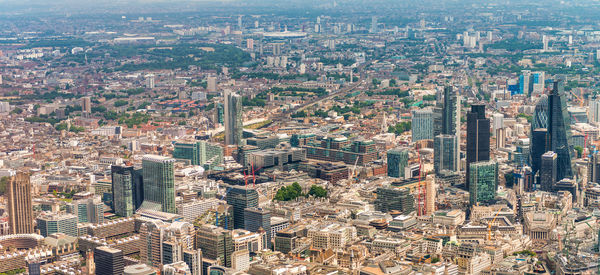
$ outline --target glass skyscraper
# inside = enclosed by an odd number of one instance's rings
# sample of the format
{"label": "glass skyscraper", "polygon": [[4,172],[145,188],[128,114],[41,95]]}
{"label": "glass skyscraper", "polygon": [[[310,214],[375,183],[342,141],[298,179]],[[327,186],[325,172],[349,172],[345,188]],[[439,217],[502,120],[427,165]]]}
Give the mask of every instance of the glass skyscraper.
{"label": "glass skyscraper", "polygon": [[557,154],[551,151],[548,151],[541,156],[540,182],[540,190],[550,192],[554,191],[554,186],[557,181]]}
{"label": "glass skyscraper", "polygon": [[243,186],[232,186],[228,188],[226,198],[227,204],[232,205],[233,209],[234,229],[243,229],[245,226],[245,208],[258,207],[258,194],[256,190]]}
{"label": "glass skyscraper", "polygon": [[141,205],[144,199],[143,194],[143,182],[142,169],[136,169],[132,166],[126,166],[112,165],[111,169],[113,204],[115,214],[125,217],[131,216]]}
{"label": "glass skyscraper", "polygon": [[224,93],[224,98],[225,104],[224,103],[225,126],[225,145],[240,145],[242,141],[243,126],[242,115],[243,110],[242,107],[242,97],[239,95],[227,89]]}
{"label": "glass skyscraper", "polygon": [[387,175],[390,177],[400,178],[404,178],[405,174],[404,170],[408,163],[409,153],[409,149],[405,148],[401,148],[399,149],[392,149],[387,152]]}
{"label": "glass skyscraper", "polygon": [[142,158],[143,178],[144,182],[143,186],[144,192],[144,201],[141,207],[147,209],[149,209],[176,214],[174,181],[174,169],[173,165],[176,159],[154,155],[147,155]]}
{"label": "glass skyscraper", "polygon": [[433,139],[433,133],[434,128],[433,121],[434,117],[432,109],[425,109],[423,110],[417,110],[413,111],[411,124],[412,140],[413,142],[426,139]]}
{"label": "glass skyscraper", "polygon": [[550,140],[550,147],[549,149],[557,154],[557,178],[558,182],[564,178],[571,178],[573,175],[571,163],[572,152],[573,150],[570,138],[570,119],[564,97],[561,97],[562,89],[558,82],[555,82],[553,88],[548,97],[548,132]]}
{"label": "glass skyscraper", "polygon": [[457,137],[454,135],[439,135],[434,138],[434,170],[437,175],[444,170],[454,171],[458,171],[457,154]]}
{"label": "glass skyscraper", "polygon": [[[466,163],[467,175],[470,175],[470,164],[476,162],[489,160],[490,156],[490,120],[485,117],[485,105],[475,104],[471,106],[471,110],[467,115],[467,142],[466,146],[467,148]],[[470,176],[467,177],[465,189],[469,190]]]}
{"label": "glass skyscraper", "polygon": [[470,205],[475,205],[480,202],[489,202],[494,200],[496,193],[498,177],[498,164],[494,161],[483,161],[479,162],[470,163],[470,170],[469,179],[470,177],[469,193]]}

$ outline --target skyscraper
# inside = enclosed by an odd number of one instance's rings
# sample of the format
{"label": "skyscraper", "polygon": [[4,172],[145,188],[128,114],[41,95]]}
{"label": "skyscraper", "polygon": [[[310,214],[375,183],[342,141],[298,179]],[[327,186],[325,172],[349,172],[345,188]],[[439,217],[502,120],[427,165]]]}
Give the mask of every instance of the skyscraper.
{"label": "skyscraper", "polygon": [[545,191],[552,192],[557,181],[557,154],[551,151],[548,151],[541,156],[540,182],[540,190]]}
{"label": "skyscraper", "polygon": [[421,110],[417,110],[413,111],[412,116],[411,128],[412,136],[412,140],[413,142],[426,139],[433,139],[434,126],[433,123],[434,115],[432,109],[425,109]]}
{"label": "skyscraper", "polygon": [[[490,120],[485,117],[485,105],[476,104],[471,106],[471,111],[467,115],[467,142],[466,146],[467,148],[466,163],[467,175],[470,175],[470,164],[474,162],[486,161],[490,159]],[[467,176],[465,188],[470,191],[469,186],[471,177]]]}
{"label": "skyscraper", "polygon": [[453,90],[453,87],[449,86],[444,88],[444,97],[442,111],[442,134],[455,135],[460,136],[460,97],[457,92]]}
{"label": "skyscraper", "polygon": [[112,190],[113,198],[113,207],[116,214],[123,217],[127,217],[132,216],[134,212],[143,202],[143,187],[142,170],[135,170],[133,166],[123,166],[113,165],[111,168]]}
{"label": "skyscraper", "polygon": [[556,180],[559,181],[565,178],[571,178],[573,175],[571,161],[573,146],[571,145],[570,134],[570,118],[567,111],[567,106],[564,97],[561,97],[562,89],[558,82],[555,82],[553,88],[548,97],[549,106],[548,107],[548,133],[550,140],[550,150],[556,153],[557,157],[557,175]]}
{"label": "skyscraper", "polygon": [[398,149],[392,149],[387,152],[387,175],[390,177],[400,178],[404,178],[404,170],[408,163],[409,153],[409,148],[400,148]]}
{"label": "skyscraper", "polygon": [[594,123],[596,124],[600,122],[600,101],[599,99],[589,100],[588,119],[588,120],[590,123]]}
{"label": "skyscraper", "polygon": [[96,268],[96,274],[123,274],[125,264],[122,250],[106,246],[101,246],[94,249],[94,260]]}
{"label": "skyscraper", "polygon": [[85,113],[91,113],[91,98],[89,97],[82,97],[81,99],[82,107],[82,111]]}
{"label": "skyscraper", "polygon": [[546,95],[542,95],[538,101],[535,107],[532,121],[531,126],[531,131],[532,131],[539,128],[548,128],[548,96]]}
{"label": "skyscraper", "polygon": [[239,95],[229,90],[225,90],[224,92],[225,132],[225,145],[240,145],[242,141],[242,133],[243,129],[242,112],[243,112],[242,105],[242,97]]}
{"label": "skyscraper", "polygon": [[455,158],[456,158],[455,162],[457,166],[457,171],[460,171],[460,152],[461,136],[460,132],[461,110],[461,99],[459,93],[450,86],[444,87],[444,96],[442,110],[442,118],[441,133],[445,135],[455,135],[456,139]]}
{"label": "skyscraper", "polygon": [[271,232],[271,214],[269,210],[255,207],[250,208],[246,208],[244,212],[244,220],[245,224],[244,229],[253,232],[257,232],[261,228],[266,231],[267,243],[265,245],[270,248]]}
{"label": "skyscraper", "polygon": [[378,32],[377,23],[378,25],[377,21],[377,17],[376,16],[372,16],[370,31],[372,33],[376,33]]}
{"label": "skyscraper", "polygon": [[28,234],[34,232],[33,220],[34,220],[32,203],[32,199],[30,177],[29,173],[19,172],[12,176],[6,188],[7,198],[7,205],[9,226],[10,234]]}
{"label": "skyscraper", "polygon": [[489,202],[495,199],[498,177],[498,164],[494,161],[481,161],[479,162],[470,163],[469,175],[470,181],[469,191],[470,205],[475,205],[480,202]]}
{"label": "skyscraper", "polygon": [[258,207],[258,194],[255,189],[249,188],[242,186],[229,186],[226,197],[227,204],[232,205],[233,207],[233,220],[234,218],[233,227],[235,229],[243,229],[245,225],[245,209],[252,207]]}
{"label": "skyscraper", "polygon": [[454,135],[442,135],[435,136],[434,141],[434,170],[437,175],[444,170],[454,171],[458,171],[458,167],[457,158],[456,154],[458,154],[457,150],[457,137]]}
{"label": "skyscraper", "polygon": [[174,169],[173,165],[175,161],[174,159],[166,157],[154,155],[146,155],[142,158],[144,201],[142,204],[141,208],[149,209],[171,213],[176,213],[175,201],[174,178]]}
{"label": "skyscraper", "polygon": [[549,149],[549,137],[546,128],[538,128],[533,130],[531,136],[531,142],[530,159],[532,174],[534,177],[534,182],[539,184],[539,180],[535,178],[541,166],[541,158],[544,153]]}
{"label": "skyscraper", "polygon": [[600,153],[596,152],[597,153],[592,154],[589,156],[588,169],[588,182],[595,183],[600,183]]}

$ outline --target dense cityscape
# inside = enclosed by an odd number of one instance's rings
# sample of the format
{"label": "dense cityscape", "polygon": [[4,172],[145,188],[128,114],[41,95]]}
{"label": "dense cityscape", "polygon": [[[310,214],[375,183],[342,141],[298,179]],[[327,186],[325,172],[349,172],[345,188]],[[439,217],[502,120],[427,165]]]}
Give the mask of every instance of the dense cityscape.
{"label": "dense cityscape", "polygon": [[229,274],[274,275],[292,274],[413,275],[600,274],[600,80],[600,2],[591,0],[535,1],[485,0],[364,1],[360,0],[93,1],[0,0],[0,274],[224,275]]}

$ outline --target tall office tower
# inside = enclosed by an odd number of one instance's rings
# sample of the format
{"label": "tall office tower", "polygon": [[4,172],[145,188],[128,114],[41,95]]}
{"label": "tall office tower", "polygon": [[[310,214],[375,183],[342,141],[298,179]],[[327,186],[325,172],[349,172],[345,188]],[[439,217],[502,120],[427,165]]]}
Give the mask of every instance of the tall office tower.
{"label": "tall office tower", "polygon": [[432,108],[433,114],[433,136],[435,139],[435,136],[442,134],[442,113],[443,107],[442,109],[441,104],[439,104],[439,105]]}
{"label": "tall office tower", "polygon": [[532,131],[531,138],[530,163],[531,163],[532,174],[534,177],[534,182],[538,184],[540,180],[536,179],[536,175],[540,169],[541,165],[541,160],[542,156],[549,148],[549,137],[547,131],[547,129],[543,128],[538,128]]}
{"label": "tall office tower", "polygon": [[442,110],[442,120],[441,133],[447,135],[456,135],[456,144],[455,155],[456,159],[455,162],[457,165],[457,171],[460,171],[460,152],[461,136],[460,132],[461,110],[461,98],[457,91],[456,91],[450,86],[445,87],[443,92],[444,96]]}
{"label": "tall office tower", "polygon": [[412,132],[412,140],[413,142],[426,139],[433,139],[433,127],[434,129],[433,120],[434,117],[432,109],[423,109],[421,110],[417,110],[413,111],[412,116],[411,128]]}
{"label": "tall office tower", "polygon": [[573,147],[571,144],[570,119],[564,97],[561,97],[562,87],[559,88],[559,83],[555,81],[553,89],[548,96],[549,109],[548,118],[548,132],[550,140],[550,146],[549,151],[554,151],[557,155],[557,181],[567,178],[573,177],[571,162]]}
{"label": "tall office tower", "polygon": [[557,153],[549,151],[542,155],[541,159],[540,180],[540,190],[545,191],[552,192],[557,181]]}
{"label": "tall office tower", "polygon": [[245,221],[244,229],[253,232],[257,232],[261,228],[266,231],[267,244],[266,242],[265,244],[266,247],[270,247],[271,237],[272,239],[271,232],[271,215],[270,211],[262,208],[253,207],[251,208],[246,208],[244,211],[244,223]]}
{"label": "tall office tower", "polygon": [[425,214],[429,216],[433,215],[435,211],[436,190],[435,177],[434,175],[428,175],[426,178],[426,184],[425,182],[426,188],[425,203]]}
{"label": "tall office tower", "polygon": [[150,89],[154,89],[155,87],[155,75],[153,74],[149,74],[145,76],[146,80],[145,86],[146,84],[146,88]]}
{"label": "tall office tower", "polygon": [[34,228],[33,221],[34,219],[32,203],[32,193],[29,173],[19,172],[15,175],[11,177],[6,187],[7,199],[8,221],[10,234],[29,234],[34,232]]}
{"label": "tall office tower", "polygon": [[404,169],[408,165],[409,153],[409,148],[399,148],[397,149],[392,149],[387,152],[387,175],[390,177],[400,178],[404,178],[405,174]]}
{"label": "tall office tower", "polygon": [[191,275],[202,275],[202,250],[200,249],[195,250],[193,249],[184,249],[183,252],[183,260],[187,265],[191,271]]}
{"label": "tall office tower", "polygon": [[593,154],[590,154],[589,158],[588,167],[588,182],[596,183],[600,183],[600,153],[598,152],[597,152]]}
{"label": "tall office tower", "polygon": [[379,187],[376,191],[376,199],[374,203],[375,208],[377,211],[386,212],[393,210],[401,211],[404,214],[408,214],[415,210],[415,199],[414,197],[407,188],[401,188],[403,189],[388,187]]}
{"label": "tall office tower", "polygon": [[216,86],[217,84],[217,78],[214,76],[211,76],[207,77],[207,91],[210,92],[216,92],[217,90]]}
{"label": "tall office tower", "polygon": [[589,100],[588,118],[589,122],[593,124],[599,124],[600,122],[600,101],[599,99]]}
{"label": "tall office tower", "polygon": [[74,237],[78,236],[77,226],[78,220],[77,216],[70,214],[60,214],[46,212],[36,218],[37,228],[42,236],[46,237],[54,233],[63,233]]}
{"label": "tall office tower", "polygon": [[549,51],[548,50],[549,39],[547,35],[543,35],[542,37],[543,49],[542,48],[543,52]]}
{"label": "tall office tower", "polygon": [[548,116],[549,114],[548,109],[549,105],[548,104],[548,96],[546,95],[541,95],[535,107],[533,117],[531,124],[531,131],[532,131],[539,128],[548,128],[548,121],[549,123]]}
{"label": "tall office tower", "polygon": [[225,130],[225,145],[241,145],[242,141],[242,133],[243,129],[242,112],[243,112],[242,105],[242,97],[239,95],[229,90],[224,90],[224,99]]}
{"label": "tall office tower", "polygon": [[377,18],[376,16],[372,16],[370,31],[372,33],[377,33],[378,31],[378,27]]}
{"label": "tall office tower", "polygon": [[82,107],[82,111],[85,113],[91,113],[91,98],[89,97],[82,97],[81,100]]}
{"label": "tall office tower", "polygon": [[442,114],[442,134],[456,135],[460,137],[460,97],[457,91],[454,91],[453,87],[449,86],[444,88],[444,96]]}
{"label": "tall office tower", "polygon": [[[467,174],[470,175],[470,164],[475,162],[486,161],[490,159],[490,120],[485,117],[485,105],[475,104],[471,106],[471,111],[467,115],[467,141],[466,145],[467,147],[466,164]],[[466,189],[469,190],[470,176],[468,176],[465,185]]]}
{"label": "tall office tower", "polygon": [[104,223],[104,204],[101,200],[100,196],[96,197],[77,200],[68,205],[68,213],[75,214],[78,218],[78,222],[83,223]]}
{"label": "tall office tower", "polygon": [[254,40],[252,38],[248,38],[246,41],[246,47],[247,49],[252,51],[253,49],[254,51]]}
{"label": "tall office tower", "polygon": [[175,200],[174,175],[174,166],[175,159],[154,155],[145,155],[142,160],[143,178],[144,183],[143,186],[144,200],[141,206],[141,208],[154,210],[171,213],[176,213]]}
{"label": "tall office tower", "polygon": [[191,165],[203,165],[208,164],[208,169],[223,162],[223,149],[220,145],[211,143],[204,141],[199,141],[195,142],[174,142],[173,158],[180,159],[189,160]]}
{"label": "tall office tower", "polygon": [[458,171],[458,166],[456,154],[458,154],[457,150],[457,137],[454,135],[439,135],[434,138],[434,170],[437,175],[442,171],[446,170],[453,171]]}
{"label": "tall office tower", "polygon": [[123,274],[125,265],[123,253],[121,250],[114,248],[106,246],[102,246],[94,248],[94,260],[96,268],[96,274]]}
{"label": "tall office tower", "polygon": [[487,160],[489,161],[482,161],[471,163],[469,171],[470,184],[469,189],[470,205],[475,205],[481,202],[488,202],[493,201],[496,195],[498,176],[498,166],[496,162]]}
{"label": "tall office tower", "polygon": [[496,130],[496,149],[503,148],[506,146],[506,128],[501,128]]}
{"label": "tall office tower", "polygon": [[530,76],[530,82],[529,80],[530,88],[530,92],[539,94],[543,93],[545,86],[545,72],[541,71],[536,71],[538,72],[532,72]]}
{"label": "tall office tower", "polygon": [[498,128],[499,129],[504,128],[504,115],[500,113],[494,113],[492,116],[492,135],[496,136]]}
{"label": "tall office tower", "polygon": [[116,214],[123,217],[128,217],[133,215],[135,211],[143,203],[143,187],[142,170],[135,170],[133,166],[125,166],[111,165],[111,176],[113,200],[113,207]]}
{"label": "tall office tower", "polygon": [[242,21],[243,15],[239,15],[238,18],[238,29],[241,30],[243,29],[243,23]]}
{"label": "tall office tower", "polygon": [[519,77],[519,94],[522,94],[527,96],[530,95],[530,87],[531,71],[527,70],[523,70],[521,75]]}
{"label": "tall office tower", "polygon": [[220,264],[227,267],[231,267],[232,254],[234,250],[232,231],[228,230],[212,225],[202,225],[196,229],[196,240],[197,248],[201,249],[204,258],[217,261]]}
{"label": "tall office tower", "polygon": [[254,207],[258,207],[258,192],[254,189],[242,186],[229,186],[226,197],[227,204],[232,205],[233,209],[233,220],[234,218],[233,227],[235,229],[243,229],[245,225],[244,212],[246,208]]}

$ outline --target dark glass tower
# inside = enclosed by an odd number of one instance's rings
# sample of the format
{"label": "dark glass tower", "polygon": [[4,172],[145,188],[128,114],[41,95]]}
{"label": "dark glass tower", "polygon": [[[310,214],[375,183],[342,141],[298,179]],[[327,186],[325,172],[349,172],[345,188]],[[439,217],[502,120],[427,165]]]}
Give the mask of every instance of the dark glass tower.
{"label": "dark glass tower", "polygon": [[[466,163],[467,175],[470,175],[470,164],[474,162],[487,161],[490,159],[490,120],[485,117],[485,105],[476,104],[471,106],[471,111],[467,115],[467,148]],[[469,190],[470,177],[466,177],[465,189]]]}
{"label": "dark glass tower", "polygon": [[[531,142],[530,159],[532,174],[535,178],[541,166],[541,158],[544,153],[549,149],[549,139],[547,129],[543,128],[538,128],[533,130],[531,136]],[[539,178],[534,181],[539,185]]]}
{"label": "dark glass tower", "polygon": [[227,204],[232,205],[233,209],[233,217],[234,221],[233,226],[234,229],[244,229],[245,225],[245,208],[258,207],[258,194],[256,190],[249,188],[241,186],[236,186],[234,187],[229,187],[228,189],[226,198]]}
{"label": "dark glass tower", "polygon": [[541,159],[540,182],[541,187],[539,188],[543,191],[552,192],[556,183],[557,169],[557,154],[551,151],[548,151],[542,155]]}
{"label": "dark glass tower", "polygon": [[94,249],[94,256],[96,268],[96,274],[123,274],[124,270],[124,263],[123,252],[120,250],[106,246],[102,246]]}
{"label": "dark glass tower", "polygon": [[454,91],[452,87],[449,86],[444,88],[444,102],[442,110],[442,134],[453,135],[457,135],[459,131],[460,119],[460,104],[458,94]]}
{"label": "dark glass tower", "polygon": [[562,86],[559,90],[559,83],[555,81],[553,89],[548,96],[548,131],[550,148],[548,150],[556,153],[557,157],[557,171],[556,180],[559,181],[565,178],[571,178],[573,175],[571,161],[572,153],[573,149],[570,143],[570,118],[567,111],[567,107],[563,97],[561,97]]}

